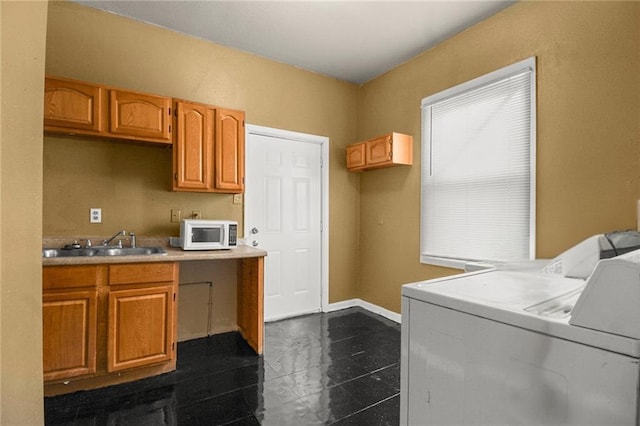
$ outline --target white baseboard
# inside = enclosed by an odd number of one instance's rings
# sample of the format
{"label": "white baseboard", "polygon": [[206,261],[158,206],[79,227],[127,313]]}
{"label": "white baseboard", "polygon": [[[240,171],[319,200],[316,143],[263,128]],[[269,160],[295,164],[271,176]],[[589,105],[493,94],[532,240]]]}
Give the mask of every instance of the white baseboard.
{"label": "white baseboard", "polygon": [[332,303],[325,307],[324,312],[331,312],[348,308],[353,307],[360,307],[374,313],[382,316],[397,323],[401,323],[401,314],[399,314],[358,298],[339,302]]}

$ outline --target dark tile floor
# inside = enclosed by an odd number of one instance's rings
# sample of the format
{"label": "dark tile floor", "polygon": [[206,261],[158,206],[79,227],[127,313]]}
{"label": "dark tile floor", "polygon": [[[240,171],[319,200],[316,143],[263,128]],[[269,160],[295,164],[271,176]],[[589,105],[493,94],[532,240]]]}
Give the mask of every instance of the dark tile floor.
{"label": "dark tile floor", "polygon": [[325,425],[397,425],[399,421],[399,390],[400,328],[398,324],[359,308],[352,308],[330,313],[310,315],[269,323],[265,327],[264,355],[258,357],[235,332],[179,343],[177,371],[159,376],[103,389],[45,398],[45,417],[47,425]]}

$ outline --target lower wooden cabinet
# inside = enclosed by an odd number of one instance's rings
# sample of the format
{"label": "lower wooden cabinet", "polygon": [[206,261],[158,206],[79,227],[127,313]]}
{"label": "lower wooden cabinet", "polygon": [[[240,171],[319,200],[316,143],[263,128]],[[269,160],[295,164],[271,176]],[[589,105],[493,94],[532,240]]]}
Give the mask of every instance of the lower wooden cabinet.
{"label": "lower wooden cabinet", "polygon": [[79,376],[96,372],[97,297],[97,290],[61,292],[51,294],[43,293],[43,358],[44,380],[51,380]]}
{"label": "lower wooden cabinet", "polygon": [[111,291],[109,295],[108,344],[107,370],[110,372],[173,360],[175,353],[175,343],[173,339],[175,294],[173,286],[156,287]]}
{"label": "lower wooden cabinet", "polygon": [[[153,376],[175,370],[177,354],[177,302],[179,262],[149,262],[147,263],[109,264],[74,266],[44,266],[43,271],[43,340],[44,390],[45,396],[50,396],[107,386]],[[237,323],[240,334],[259,355],[263,352],[264,324],[263,314],[264,257],[238,258]]]}
{"label": "lower wooden cabinet", "polygon": [[100,387],[147,377],[175,370],[176,358],[175,342],[178,281],[178,263],[174,262],[76,266],[48,266],[43,268],[43,363],[46,396]]}

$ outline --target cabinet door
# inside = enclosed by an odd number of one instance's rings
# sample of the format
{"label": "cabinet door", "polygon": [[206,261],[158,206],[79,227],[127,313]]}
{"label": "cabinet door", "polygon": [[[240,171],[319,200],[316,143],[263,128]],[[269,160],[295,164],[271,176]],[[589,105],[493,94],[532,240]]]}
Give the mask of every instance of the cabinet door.
{"label": "cabinet door", "polygon": [[205,191],[212,188],[213,144],[214,110],[204,105],[181,102],[176,102],[176,140],[173,148],[174,160],[174,190],[187,190]]}
{"label": "cabinet door", "polygon": [[44,380],[51,380],[77,376],[96,372],[96,349],[97,315],[96,307],[97,297],[97,291],[76,291],[63,293],[43,294],[43,358]]}
{"label": "cabinet door", "polygon": [[347,164],[347,168],[350,170],[356,170],[362,168],[366,165],[365,154],[365,143],[357,143],[359,144],[354,144],[347,147],[347,156],[346,160]]}
{"label": "cabinet door", "polygon": [[244,113],[240,111],[227,110],[223,109],[216,109],[215,142],[215,190],[221,192],[240,193],[244,191],[244,170],[245,166],[244,149]]}
{"label": "cabinet door", "polygon": [[391,135],[386,136],[371,140],[366,143],[366,162],[368,166],[378,165],[392,161],[392,144]]}
{"label": "cabinet door", "polygon": [[58,130],[71,132],[75,130],[91,133],[98,133],[102,130],[101,101],[103,94],[102,88],[94,85],[62,79],[47,77],[45,81],[44,110],[44,122],[45,130]]}
{"label": "cabinet door", "polygon": [[171,118],[170,112],[171,98],[118,90],[110,90],[110,132],[119,137],[171,143],[171,134],[170,130]]}
{"label": "cabinet door", "polygon": [[113,291],[109,293],[107,370],[111,372],[173,360],[175,356],[175,346],[173,332],[173,326],[175,306],[175,298],[173,285]]}

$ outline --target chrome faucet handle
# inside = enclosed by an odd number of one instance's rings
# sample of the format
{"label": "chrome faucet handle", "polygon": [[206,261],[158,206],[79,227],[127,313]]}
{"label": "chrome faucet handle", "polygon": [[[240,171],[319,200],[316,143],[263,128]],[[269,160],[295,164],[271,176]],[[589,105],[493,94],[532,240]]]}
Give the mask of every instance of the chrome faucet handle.
{"label": "chrome faucet handle", "polygon": [[[124,236],[126,235],[126,230],[121,230],[110,238],[102,241],[102,245],[104,246],[108,246],[110,242],[114,240],[117,237],[121,235]],[[121,248],[121,245],[120,246]]]}
{"label": "chrome faucet handle", "polygon": [[131,248],[136,248],[136,234],[133,232],[129,232],[130,242]]}
{"label": "chrome faucet handle", "polygon": [[85,248],[89,248],[92,247],[92,243],[90,239],[86,239],[85,242]]}

